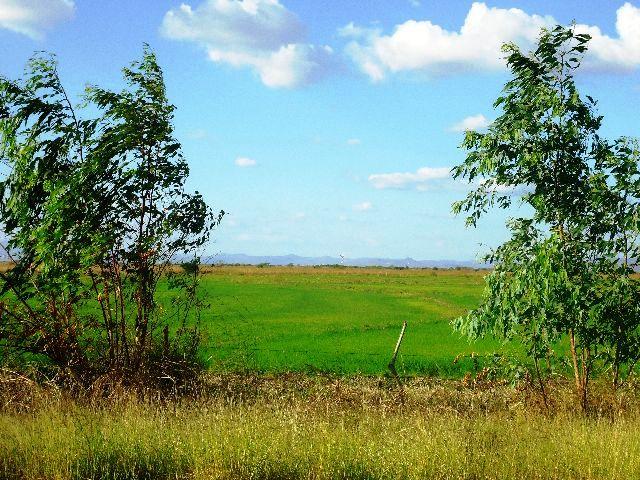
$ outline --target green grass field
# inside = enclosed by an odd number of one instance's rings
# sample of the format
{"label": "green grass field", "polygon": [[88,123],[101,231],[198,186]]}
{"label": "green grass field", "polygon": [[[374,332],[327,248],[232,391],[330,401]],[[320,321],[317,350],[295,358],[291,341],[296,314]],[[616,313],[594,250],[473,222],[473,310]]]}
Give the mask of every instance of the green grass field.
{"label": "green grass field", "polygon": [[376,268],[246,267],[213,267],[205,275],[201,284],[212,306],[202,316],[202,325],[205,336],[203,353],[211,366],[217,369],[247,369],[268,372],[319,370],[347,374],[379,374],[385,372],[403,321],[409,323],[398,361],[398,373],[460,376],[474,367],[469,356],[453,364],[457,356],[475,352],[481,356],[505,349],[499,342],[489,338],[472,344],[451,330],[450,320],[472,308],[479,302],[486,272],[467,270],[401,270]]}

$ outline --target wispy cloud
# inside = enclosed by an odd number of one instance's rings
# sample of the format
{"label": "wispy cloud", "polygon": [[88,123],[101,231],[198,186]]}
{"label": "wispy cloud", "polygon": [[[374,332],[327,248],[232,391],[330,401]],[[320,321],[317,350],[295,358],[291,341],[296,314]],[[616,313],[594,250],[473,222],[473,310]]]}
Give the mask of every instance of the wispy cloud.
{"label": "wispy cloud", "polygon": [[242,168],[253,167],[257,165],[257,161],[251,158],[245,157],[239,157],[235,159],[235,165]]}
{"label": "wispy cloud", "polygon": [[187,137],[191,140],[202,140],[208,137],[208,132],[204,129],[200,128],[197,128],[192,130],[187,133]]}
{"label": "wispy cloud", "polygon": [[449,130],[453,132],[463,132],[471,130],[481,130],[489,126],[491,122],[482,114],[475,115],[469,116],[459,122],[451,126]]}
{"label": "wispy cloud", "polygon": [[227,213],[224,217],[224,226],[227,227],[237,227],[239,224],[238,220],[231,214]]}
{"label": "wispy cloud", "polygon": [[373,208],[373,204],[369,201],[365,201],[360,203],[353,205],[353,210],[356,211],[362,212],[370,210]]}
{"label": "wispy cloud", "polygon": [[0,28],[7,29],[30,37],[34,39],[42,39],[46,31],[61,22],[72,18],[75,10],[75,3],[71,0],[0,0]]}
{"label": "wispy cloud", "polygon": [[361,144],[361,140],[358,138],[351,138],[347,140],[347,144],[352,146],[359,145]]}
{"label": "wispy cloud", "polygon": [[421,190],[425,190],[430,182],[446,179],[450,178],[450,168],[446,167],[423,167],[414,172],[399,172],[391,173],[373,174],[368,177],[369,182],[377,189],[405,189],[415,187]]}
{"label": "wispy cloud", "polygon": [[296,87],[315,82],[327,74],[333,68],[332,49],[327,46],[316,46],[305,42],[305,29],[297,16],[275,0],[206,0],[194,8],[186,4],[166,12],[161,28],[162,33],[168,38],[193,42],[205,48],[211,61],[230,65],[234,67],[247,67],[255,71],[267,87]]}

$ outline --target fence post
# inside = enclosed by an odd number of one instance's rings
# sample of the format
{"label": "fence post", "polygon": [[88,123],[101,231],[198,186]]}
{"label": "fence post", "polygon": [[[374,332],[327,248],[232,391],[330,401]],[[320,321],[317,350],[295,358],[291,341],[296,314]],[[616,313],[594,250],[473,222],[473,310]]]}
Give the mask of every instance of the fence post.
{"label": "fence post", "polygon": [[399,377],[395,368],[395,364],[397,357],[405,332],[408,323],[404,320],[402,327],[399,337],[397,342],[390,362],[388,365],[389,369],[399,382]]}

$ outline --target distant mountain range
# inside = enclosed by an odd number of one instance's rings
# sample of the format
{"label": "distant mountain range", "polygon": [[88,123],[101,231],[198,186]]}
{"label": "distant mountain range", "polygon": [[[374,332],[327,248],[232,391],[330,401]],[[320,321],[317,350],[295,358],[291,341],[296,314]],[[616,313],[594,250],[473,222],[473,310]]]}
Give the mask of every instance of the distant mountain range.
{"label": "distant mountain range", "polygon": [[400,259],[380,258],[340,258],[327,256],[317,257],[305,257],[291,254],[279,256],[256,256],[241,254],[222,253],[203,259],[206,263],[217,264],[246,264],[251,265],[268,264],[277,266],[294,265],[302,266],[325,265],[339,265],[359,267],[373,266],[388,267],[431,268],[435,267],[442,268],[453,268],[457,267],[472,268],[487,268],[487,264],[482,264],[472,261],[442,260],[416,260],[409,257]]}
{"label": "distant mountain range", "polygon": [[[202,262],[206,264],[221,264],[232,265],[236,264],[251,265],[267,264],[277,266],[285,266],[289,265],[306,266],[339,265],[358,267],[390,267],[421,268],[454,268],[458,267],[465,268],[490,268],[490,265],[480,263],[472,261],[446,260],[416,260],[410,257],[398,259],[367,257],[359,258],[341,258],[328,256],[314,257],[305,257],[292,254],[277,256],[256,256],[241,254],[218,253],[218,254],[202,257]],[[179,262],[191,259],[179,256],[174,260]],[[0,262],[10,260],[0,253]]]}

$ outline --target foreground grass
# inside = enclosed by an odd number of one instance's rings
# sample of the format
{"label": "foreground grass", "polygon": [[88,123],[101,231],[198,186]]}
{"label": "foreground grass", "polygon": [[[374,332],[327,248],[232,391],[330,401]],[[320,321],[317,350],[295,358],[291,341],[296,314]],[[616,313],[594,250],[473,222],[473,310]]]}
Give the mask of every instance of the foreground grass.
{"label": "foreground grass", "polygon": [[465,388],[459,383],[415,383],[407,386],[400,402],[399,391],[384,381],[344,379],[283,378],[274,383],[254,377],[231,381],[218,379],[216,394],[200,400],[173,404],[127,402],[80,404],[61,398],[32,401],[27,407],[6,408],[0,415],[0,478],[41,479],[139,479],[143,478],[238,479],[399,479],[428,478],[451,479],[557,478],[586,479],[619,479],[640,478],[640,417],[636,408],[616,414],[586,419],[562,408],[549,417],[532,408],[523,395],[508,387]]}
{"label": "foreground grass", "polygon": [[[201,326],[205,334],[204,356],[216,370],[251,370],[264,372],[321,371],[343,374],[384,374],[403,321],[408,321],[408,326],[398,365],[400,371],[409,374],[461,377],[473,368],[471,360],[463,357],[473,352],[482,356],[505,349],[498,341],[487,339],[472,344],[452,331],[449,321],[478,305],[486,272],[469,270],[419,270],[379,268],[301,267],[210,267],[202,280],[202,288],[212,306],[203,312]],[[461,361],[452,362],[460,355]]]}

